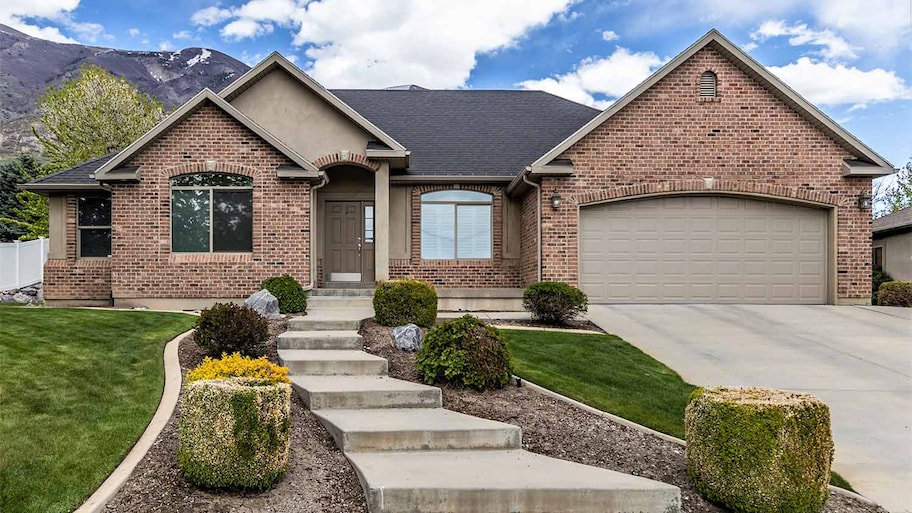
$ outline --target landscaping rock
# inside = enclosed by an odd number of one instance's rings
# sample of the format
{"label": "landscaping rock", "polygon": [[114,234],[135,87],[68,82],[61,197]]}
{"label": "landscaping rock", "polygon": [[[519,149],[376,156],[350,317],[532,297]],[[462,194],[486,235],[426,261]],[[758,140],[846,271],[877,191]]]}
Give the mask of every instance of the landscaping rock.
{"label": "landscaping rock", "polygon": [[263,289],[253,294],[244,301],[245,306],[255,311],[264,317],[271,320],[281,319],[278,299],[271,293],[267,290]]}
{"label": "landscaping rock", "polygon": [[28,286],[20,289],[19,290],[20,293],[31,296],[37,296],[40,290],[40,286]]}
{"label": "landscaping rock", "polygon": [[397,327],[392,330],[392,338],[394,339],[395,345],[398,349],[415,352],[421,349],[421,340],[422,336],[420,328],[414,324],[408,324],[406,325]]}

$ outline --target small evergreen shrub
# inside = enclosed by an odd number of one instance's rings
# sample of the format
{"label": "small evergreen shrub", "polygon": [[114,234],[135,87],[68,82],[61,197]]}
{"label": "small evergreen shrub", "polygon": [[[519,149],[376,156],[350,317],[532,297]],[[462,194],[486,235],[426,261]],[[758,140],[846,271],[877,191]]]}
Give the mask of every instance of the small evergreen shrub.
{"label": "small evergreen shrub", "polygon": [[698,492],[709,500],[723,505],[739,513],[820,512],[827,500],[833,449],[829,410],[826,404],[810,394],[758,388],[716,388],[695,390],[685,411],[686,451],[687,468]]}
{"label": "small evergreen shrub", "polygon": [[885,306],[912,307],[912,281],[892,281],[881,284],[878,292],[878,305]]}
{"label": "small evergreen shrub", "polygon": [[523,296],[523,307],[532,314],[533,319],[549,324],[559,325],[573,319],[587,311],[588,305],[588,297],[579,289],[563,282],[535,282],[525,289]]}
{"label": "small evergreen shrub", "polygon": [[509,352],[499,332],[471,315],[465,316],[445,322],[428,331],[424,339],[422,348],[416,354],[416,365],[423,374],[424,380],[430,384],[441,382],[451,383],[474,388],[481,390],[494,388],[499,389],[509,383],[512,375],[512,364]]}
{"label": "small evergreen shrub", "polygon": [[400,326],[412,323],[424,327],[430,327],[436,321],[438,300],[436,292],[433,286],[426,282],[407,278],[383,281],[377,285],[373,299],[375,319],[379,324],[386,326]]}
{"label": "small evergreen shrub", "polygon": [[271,383],[290,383],[288,376],[289,369],[272,363],[265,356],[257,358],[246,357],[237,352],[232,354],[224,354],[218,360],[207,356],[201,364],[187,373],[185,379],[187,383],[200,380],[222,379],[236,377],[253,378]]}
{"label": "small evergreen shrub", "polygon": [[266,289],[278,299],[280,313],[302,313],[306,311],[307,305],[307,293],[295,278],[287,274],[281,276],[269,278],[262,283],[261,289]]}
{"label": "small evergreen shrub", "polygon": [[203,311],[195,323],[195,341],[211,357],[218,357],[225,353],[229,354],[237,352],[245,356],[263,356],[266,352],[266,343],[269,338],[268,321],[253,310],[245,307],[229,303],[225,304],[217,303],[212,307]]}
{"label": "small evergreen shrub", "polygon": [[206,488],[233,488],[262,490],[268,488],[281,479],[288,467],[288,452],[290,436],[290,409],[291,387],[286,383],[274,383],[254,378],[229,378],[217,380],[199,380],[188,383],[184,389],[178,427],[178,463],[185,476],[195,485]]}
{"label": "small evergreen shrub", "polygon": [[873,267],[872,280],[872,304],[877,305],[878,303],[878,294],[880,287],[883,283],[893,281],[893,278],[880,267]]}

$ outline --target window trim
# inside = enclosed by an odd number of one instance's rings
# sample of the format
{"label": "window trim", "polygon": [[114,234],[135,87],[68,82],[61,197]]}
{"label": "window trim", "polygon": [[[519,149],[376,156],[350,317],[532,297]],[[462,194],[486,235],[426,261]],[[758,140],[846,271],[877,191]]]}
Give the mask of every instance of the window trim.
{"label": "window trim", "polygon": [[[169,177],[169,254],[186,255],[249,255],[253,254],[253,228],[251,235],[251,251],[214,251],[214,191],[251,190],[251,217],[253,221],[253,201],[252,194],[253,188],[252,177],[239,173],[230,173],[214,171],[200,171],[202,172],[186,173]],[[206,190],[209,194],[209,251],[174,251],[173,246],[174,233],[173,224],[173,198],[172,192],[176,190],[184,190],[197,191]],[[251,180],[251,186],[218,186],[200,185],[178,186],[170,185],[172,180],[179,177],[199,174],[221,174],[241,176]]]}
{"label": "window trim", "polygon": [[[453,251],[453,258],[425,258],[423,251],[423,239],[421,232],[424,223],[423,214],[419,228],[419,256],[422,261],[446,261],[450,262],[457,261],[492,261],[494,257],[494,194],[487,192],[465,189],[438,189],[421,193],[419,197],[419,208],[426,204],[433,205],[453,205]],[[458,234],[458,205],[473,206],[489,206],[490,242],[490,253],[488,257],[470,258],[463,258],[459,257]],[[429,194],[448,191],[464,191],[486,195],[490,200],[424,200],[424,196]]]}
{"label": "window trim", "polygon": [[[76,195],[76,255],[78,259],[111,259],[113,251],[113,217],[111,212],[111,219],[112,223],[109,225],[80,225],[80,200],[84,198],[94,198],[107,199],[109,203],[109,209],[112,208],[111,196],[91,195]],[[107,256],[82,256],[81,235],[82,230],[107,230],[111,232],[111,247]]]}

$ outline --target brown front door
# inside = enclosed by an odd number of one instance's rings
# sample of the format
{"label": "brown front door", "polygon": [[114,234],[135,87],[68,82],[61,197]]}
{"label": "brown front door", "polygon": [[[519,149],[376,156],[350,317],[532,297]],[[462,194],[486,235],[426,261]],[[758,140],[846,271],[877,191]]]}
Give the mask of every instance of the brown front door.
{"label": "brown front door", "polygon": [[326,282],[352,282],[361,283],[374,281],[373,263],[374,251],[373,202],[359,201],[326,201],[325,206],[326,217],[325,228],[324,270]]}

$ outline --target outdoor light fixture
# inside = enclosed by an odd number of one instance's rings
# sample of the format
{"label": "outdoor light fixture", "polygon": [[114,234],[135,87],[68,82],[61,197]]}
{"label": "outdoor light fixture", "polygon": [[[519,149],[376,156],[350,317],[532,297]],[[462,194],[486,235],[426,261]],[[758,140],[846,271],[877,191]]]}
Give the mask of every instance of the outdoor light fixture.
{"label": "outdoor light fixture", "polygon": [[562,198],[559,194],[554,194],[551,198],[551,204],[554,209],[558,209],[560,206]]}
{"label": "outdoor light fixture", "polygon": [[872,196],[868,194],[862,194],[858,196],[857,203],[859,210],[870,210],[872,207]]}

